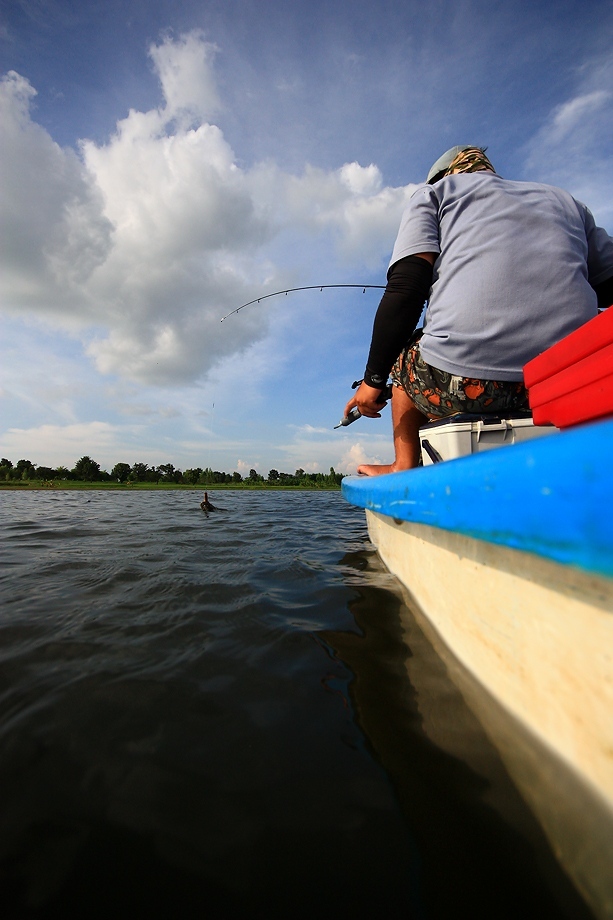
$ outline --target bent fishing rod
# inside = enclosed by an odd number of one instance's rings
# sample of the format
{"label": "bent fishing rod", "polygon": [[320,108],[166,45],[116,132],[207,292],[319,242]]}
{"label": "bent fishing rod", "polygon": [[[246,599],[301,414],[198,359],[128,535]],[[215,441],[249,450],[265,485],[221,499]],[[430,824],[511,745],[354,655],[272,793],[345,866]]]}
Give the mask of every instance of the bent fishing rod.
{"label": "bent fishing rod", "polygon": [[263,295],[244,304],[222,317],[220,321],[222,322],[230,316],[237,313],[246,307],[260,302],[269,298],[293,292],[309,290],[317,290],[321,291],[332,288],[362,288],[364,294],[367,289],[385,289],[385,285],[357,284],[328,284],[324,285],[315,285],[291,288]]}
{"label": "bent fishing rod", "polygon": [[[294,292],[309,290],[317,290],[321,291],[332,288],[362,288],[362,292],[365,293],[367,289],[385,289],[386,285],[356,284],[346,284],[314,285],[297,287],[286,289],[276,292],[270,293],[254,299],[240,306],[222,317],[220,321],[222,322],[230,316],[236,314],[246,307],[259,303],[263,300],[273,297]],[[345,427],[351,424],[361,417],[360,410],[356,407],[351,411],[347,417],[343,418],[335,428]],[[388,384],[385,388],[381,395],[381,401],[383,405],[391,398],[391,385]],[[362,381],[354,381],[351,388],[355,389]]]}

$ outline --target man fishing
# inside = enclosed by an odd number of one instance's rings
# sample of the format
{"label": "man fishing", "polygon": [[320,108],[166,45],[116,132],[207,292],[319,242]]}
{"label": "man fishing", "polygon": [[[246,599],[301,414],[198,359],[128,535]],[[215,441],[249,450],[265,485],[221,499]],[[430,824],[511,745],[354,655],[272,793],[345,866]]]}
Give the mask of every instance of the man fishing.
{"label": "man fishing", "polygon": [[[454,146],[434,163],[424,184],[415,190],[402,219],[388,271],[386,289],[378,308],[363,382],[345,408],[345,418],[356,407],[363,416],[378,417],[385,403],[382,396],[390,371],[393,385],[391,402],[395,459],[390,465],[361,465],[358,473],[377,475],[416,467],[420,456],[419,428],[428,420],[462,413],[495,414],[529,408],[523,380],[523,367],[528,361],[585,323],[613,302],[613,239],[595,224],[591,211],[563,190],[542,184],[507,180],[497,175],[482,147]],[[414,329],[428,300],[423,331]]]}

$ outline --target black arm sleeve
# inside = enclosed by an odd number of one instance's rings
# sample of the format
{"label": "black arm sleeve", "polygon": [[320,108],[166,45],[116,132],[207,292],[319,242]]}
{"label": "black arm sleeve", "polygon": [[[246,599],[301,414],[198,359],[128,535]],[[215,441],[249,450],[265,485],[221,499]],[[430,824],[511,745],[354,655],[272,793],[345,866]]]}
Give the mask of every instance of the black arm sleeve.
{"label": "black arm sleeve", "polygon": [[386,383],[390,370],[415,328],[430,290],[433,270],[429,262],[421,257],[413,255],[402,259],[392,265],[388,272],[386,288],[375,317],[371,344],[364,379],[367,384],[376,388],[383,388]]}
{"label": "black arm sleeve", "polygon": [[608,307],[613,303],[613,275],[612,277],[599,284],[594,286],[598,299],[598,306],[600,310]]}

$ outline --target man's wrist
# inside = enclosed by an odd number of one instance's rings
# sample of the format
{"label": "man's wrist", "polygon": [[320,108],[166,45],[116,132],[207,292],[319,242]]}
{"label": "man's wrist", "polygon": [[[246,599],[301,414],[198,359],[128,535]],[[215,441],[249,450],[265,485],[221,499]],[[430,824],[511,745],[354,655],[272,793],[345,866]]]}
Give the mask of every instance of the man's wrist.
{"label": "man's wrist", "polygon": [[382,391],[385,387],[387,382],[387,375],[384,376],[370,371],[368,367],[367,367],[364,373],[363,381],[369,386]]}

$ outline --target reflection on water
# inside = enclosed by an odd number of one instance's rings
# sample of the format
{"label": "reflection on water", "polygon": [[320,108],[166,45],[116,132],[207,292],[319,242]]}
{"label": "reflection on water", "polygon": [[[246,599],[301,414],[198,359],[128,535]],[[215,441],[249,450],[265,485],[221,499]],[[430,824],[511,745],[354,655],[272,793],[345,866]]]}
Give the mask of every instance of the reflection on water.
{"label": "reflection on water", "polygon": [[419,631],[403,637],[399,615],[402,599],[368,543],[363,513],[346,505],[339,493],[222,493],[213,501],[225,510],[204,515],[199,507],[202,493],[128,493],[0,493],[2,612],[0,616],[0,897],[3,918],[126,917],[356,918],[363,917],[447,919],[461,913],[486,920],[526,915],[577,920],[589,916],[569,887],[490,747]]}

